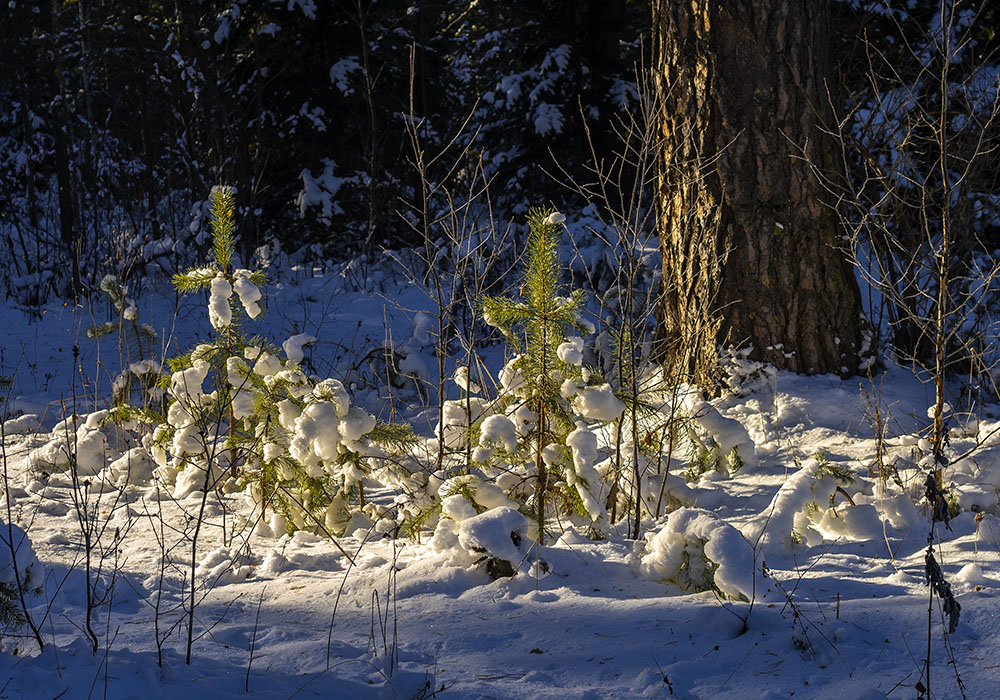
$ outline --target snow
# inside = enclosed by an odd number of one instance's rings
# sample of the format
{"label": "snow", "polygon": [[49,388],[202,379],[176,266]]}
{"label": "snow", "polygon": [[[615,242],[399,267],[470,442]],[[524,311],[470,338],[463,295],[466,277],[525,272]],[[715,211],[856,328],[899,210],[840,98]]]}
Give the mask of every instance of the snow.
{"label": "snow", "polygon": [[212,280],[211,285],[209,304],[209,316],[211,324],[215,329],[220,330],[230,325],[232,318],[232,311],[228,301],[234,291],[229,281],[221,274]]}
{"label": "snow", "polygon": [[243,269],[235,271],[234,276],[235,280],[233,286],[248,316],[252,319],[256,319],[261,314],[261,308],[258,303],[262,296],[260,289],[249,280],[251,271]]}
{"label": "snow", "polygon": [[39,427],[40,421],[39,416],[35,414],[25,414],[15,418],[11,418],[3,422],[3,433],[8,436],[33,432]]}
{"label": "snow", "polygon": [[[477,446],[517,447],[538,419],[515,395],[482,382],[469,411],[454,357],[448,358],[445,414],[437,416],[434,389],[373,387],[358,360],[385,338],[384,318],[397,339],[415,337],[414,310],[432,311],[411,288],[382,290],[405,308],[399,311],[365,285],[308,275],[269,294],[267,313],[246,326],[261,338],[222,374],[288,387],[272,418],[290,439],[269,436],[261,452],[278,463],[294,449],[317,479],[334,481],[338,495],[313,524],[264,506],[269,494],[230,476],[225,434],[199,428],[195,418],[217,402],[215,373],[203,347],[189,366],[168,374],[169,431],[125,436],[89,398],[136,358],[115,367],[117,338],[82,343],[75,363],[65,329],[85,326],[81,310],[54,305],[38,321],[9,306],[0,306],[7,358],[26,349],[34,367],[20,370],[4,414],[7,483],[0,506],[0,582],[10,582],[7,522],[11,523],[31,615],[44,623],[41,652],[26,627],[3,636],[0,670],[9,697],[87,698],[92,686],[109,697],[248,697],[278,697],[418,698],[425,682],[442,697],[562,698],[844,698],[913,697],[926,643],[927,595],[923,559],[929,530],[919,465],[934,391],[894,364],[876,379],[896,431],[884,447],[886,464],[897,464],[900,482],[870,476],[876,446],[857,386],[869,380],[775,373],[736,396],[710,401],[693,397],[682,412],[703,440],[737,453],[745,467],[686,482],[687,445],[659,446],[659,434],[639,435],[642,498],[652,514],[662,484],[664,508],[641,520],[637,541],[621,500],[612,523],[609,480],[621,469],[618,497],[631,497],[632,446],[616,456],[614,422],[624,407],[607,385],[567,387],[566,398],[582,420],[544,458],[558,469],[559,492],[586,512],[549,516],[544,547],[537,544],[530,506],[535,464],[500,458],[466,464],[465,442],[471,422]],[[935,612],[932,654],[934,697],[961,697],[954,679],[960,673],[967,697],[993,697],[1000,679],[1000,625],[994,613],[1000,592],[1000,523],[996,495],[1000,482],[1000,422],[992,406],[966,417],[966,404],[949,395],[953,410],[947,449],[956,458],[946,470],[946,484],[962,509],[947,528],[937,525],[935,553],[962,606],[951,665]],[[397,418],[411,422],[422,440],[412,451],[359,473],[340,464],[347,449],[363,446],[375,419],[388,420],[390,404]],[[86,611],[83,539],[73,500],[84,496],[99,534],[102,573],[91,580],[110,597],[93,611],[100,646],[96,656],[81,632]],[[175,336],[181,349],[215,335],[200,298],[182,300]],[[521,392],[526,381],[498,346],[481,348],[484,372]],[[138,316],[169,327],[175,300],[171,292],[152,303],[137,294]],[[315,337],[308,370],[283,362],[282,338]],[[191,666],[185,664],[185,604],[193,561],[197,603]],[[421,531],[408,538],[398,514],[409,507],[428,514]],[[168,458],[155,436],[194,454],[186,464]],[[493,578],[490,557],[509,562],[516,576]],[[368,506],[350,513],[344,504],[363,487]],[[434,429],[438,423],[447,450],[440,470]],[[88,372],[86,388],[73,404],[72,380]],[[203,505],[205,515],[197,546],[192,548],[193,525]],[[78,466],[76,488],[67,453],[75,441]],[[373,343],[336,357],[357,336]],[[161,667],[155,637],[157,600],[160,604]],[[849,471],[854,481],[836,479],[825,465]],[[206,474],[205,447],[219,450]],[[406,488],[386,487],[388,471]]]}
{"label": "snow", "polygon": [[0,583],[10,589],[16,588],[19,582],[25,589],[31,590],[38,589],[43,582],[44,572],[43,566],[38,560],[31,542],[22,528],[15,524],[6,522],[0,518]]}
{"label": "snow", "polygon": [[718,446],[721,454],[725,457],[735,450],[740,460],[740,469],[754,470],[758,463],[755,446],[747,430],[739,421],[723,416],[718,409],[707,402],[700,399],[696,391],[690,391],[684,399],[684,412],[712,437]]}
{"label": "snow", "polygon": [[461,366],[456,369],[453,379],[454,382],[463,390],[473,394],[479,393],[482,389],[474,382],[469,379],[469,368],[465,366]]}
{"label": "snow", "polygon": [[557,355],[560,360],[568,364],[576,366],[582,365],[583,359],[583,339],[579,337],[571,337],[557,347]]}
{"label": "snow", "polygon": [[640,565],[641,574],[651,580],[675,583],[685,590],[700,591],[714,589],[734,600],[749,601],[754,593],[754,560],[752,547],[735,528],[708,511],[694,508],[682,508],[669,515],[665,526],[656,532],[647,535],[646,550]]}
{"label": "snow", "polygon": [[339,428],[340,424],[337,405],[327,401],[318,401],[309,405],[295,421],[294,434],[289,449],[290,455],[305,466],[310,476],[322,476],[321,463],[330,464],[339,456],[342,438]]}
{"label": "snow", "polygon": [[501,445],[507,453],[513,454],[517,447],[516,425],[505,415],[490,415],[483,420],[480,427],[480,445],[485,446],[492,443]]}
{"label": "snow", "polygon": [[598,437],[591,431],[586,429],[581,422],[566,438],[566,445],[572,450],[573,468],[569,481],[576,490],[590,518],[602,528],[607,529],[607,513],[599,498],[600,476],[594,466],[598,457]]}
{"label": "snow", "polygon": [[290,361],[296,363],[300,363],[304,357],[303,346],[317,342],[317,338],[311,334],[301,333],[290,337],[281,345],[286,357]]}
{"label": "snow", "polygon": [[583,417],[602,422],[610,422],[619,417],[625,409],[624,403],[616,397],[610,385],[606,383],[597,386],[580,388],[573,400],[573,404],[577,413]]}
{"label": "snow", "polygon": [[461,547],[471,552],[482,553],[507,561],[516,566],[520,564],[526,555],[528,520],[515,508],[503,507],[490,510],[482,514],[463,519],[459,525],[458,540]]}

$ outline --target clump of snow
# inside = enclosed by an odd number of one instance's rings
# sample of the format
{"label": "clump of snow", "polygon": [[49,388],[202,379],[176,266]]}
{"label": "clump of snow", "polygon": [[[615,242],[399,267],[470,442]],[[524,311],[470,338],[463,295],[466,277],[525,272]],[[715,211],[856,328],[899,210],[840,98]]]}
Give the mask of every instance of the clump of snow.
{"label": "clump of snow", "polygon": [[640,563],[640,572],[646,579],[673,583],[685,590],[700,591],[715,589],[730,598],[749,601],[753,593],[753,581],[755,566],[752,548],[740,532],[710,512],[696,508],[683,508],[670,514],[665,525],[657,532],[647,534],[645,552]]}
{"label": "clump of snow", "polygon": [[725,417],[716,407],[700,398],[698,390],[691,390],[686,394],[683,404],[684,413],[716,442],[721,455],[728,456],[735,452],[739,460],[739,469],[752,470],[758,468],[758,460],[754,443],[745,427],[737,420]]}
{"label": "clump of snow", "polygon": [[[830,501],[840,483],[835,477],[824,470],[822,462],[812,457],[799,469],[789,476],[781,486],[766,509],[742,527],[742,532],[752,543],[759,539],[762,546],[766,548],[776,546],[788,548],[797,543],[813,546],[822,543],[825,531],[835,536],[855,536],[859,539],[868,539],[874,530],[881,531],[877,510],[872,506],[862,506],[843,508],[845,514],[853,508],[861,508],[857,515],[828,516],[827,512]],[[844,517],[844,522],[838,523],[832,517]]]}
{"label": "clump of snow", "polygon": [[876,507],[871,504],[860,504],[852,506],[848,505],[840,508],[827,508],[819,519],[815,521],[813,527],[823,535],[825,539],[833,539],[842,538],[848,541],[862,541],[874,539],[883,535],[882,519]]}
{"label": "clump of snow", "polygon": [[461,366],[456,369],[453,380],[464,391],[474,394],[478,393],[482,390],[476,383],[470,380],[469,373],[469,368],[466,366]]}
{"label": "clump of snow", "polygon": [[509,562],[515,569],[526,556],[528,544],[528,520],[515,508],[505,507],[490,510],[482,514],[465,519],[460,523],[458,531],[458,543],[463,549],[472,552],[485,554]]}
{"label": "clump of snow", "polygon": [[566,216],[559,212],[553,212],[547,216],[544,223],[551,225],[556,225],[564,223],[566,220]]}
{"label": "clump of snow", "polygon": [[[33,472],[64,472],[74,468],[79,475],[85,476],[97,475],[106,465],[107,439],[104,433],[98,426],[99,420],[91,420],[93,414],[81,422],[78,417],[66,418],[53,428],[51,439],[40,447],[34,449],[28,455],[27,461],[29,469]],[[99,412],[103,416],[107,412]],[[74,423],[78,424],[74,429]]]}
{"label": "clump of snow", "polygon": [[573,400],[573,406],[578,415],[589,419],[607,423],[612,421],[619,417],[625,409],[624,403],[616,397],[610,385],[606,383],[597,386],[580,388]]}
{"label": "clump of snow", "polygon": [[220,273],[211,281],[210,296],[208,308],[210,322],[215,329],[219,330],[230,325],[232,318],[232,312],[229,302],[233,289],[229,281]]}
{"label": "clump of snow", "polygon": [[[42,565],[38,560],[31,543],[24,530],[16,524],[9,524],[0,519],[0,583],[10,588],[16,588],[18,580],[26,590],[34,590],[40,588],[44,575],[44,570]],[[16,560],[16,571],[14,565]]]}
{"label": "clump of snow", "polygon": [[181,500],[195,493],[201,493],[212,488],[218,480],[221,474],[221,470],[218,464],[213,464],[211,470],[205,465],[193,460],[187,460],[185,466],[177,472],[172,493],[174,499]]}
{"label": "clump of snow", "polygon": [[308,474],[315,477],[322,476],[321,463],[329,464],[335,461],[340,454],[341,434],[339,428],[340,423],[336,404],[326,401],[318,401],[307,406],[295,422],[294,433],[290,446],[290,454],[305,467]]}
{"label": "clump of snow", "polygon": [[[746,396],[769,386],[777,373],[773,365],[749,359],[749,356],[753,350],[752,346],[737,348],[731,346],[721,349],[719,361],[720,368],[723,373],[723,382],[727,385],[729,395],[740,397]],[[770,352],[779,353],[784,353],[782,344],[776,344],[765,349]]]}
{"label": "clump of snow", "polygon": [[455,450],[465,448],[470,425],[480,420],[490,409],[490,403],[481,397],[471,397],[467,400],[463,399],[444,402],[442,418],[434,431],[446,448]]}
{"label": "clump of snow", "polygon": [[261,308],[258,303],[262,296],[260,289],[250,281],[251,272],[248,270],[240,269],[235,271],[234,276],[234,288],[241,301],[248,316],[252,319],[256,319],[261,314]]}
{"label": "clump of snow", "polygon": [[338,426],[343,441],[348,448],[355,452],[361,451],[360,441],[364,435],[371,432],[375,428],[376,422],[374,416],[359,408],[351,406],[347,414],[341,420]]}
{"label": "clump of snow", "polygon": [[421,311],[414,314],[414,324],[413,339],[418,345],[423,346],[429,345],[433,342],[436,335],[435,321],[434,317],[427,313]]}
{"label": "clump of snow", "polygon": [[152,479],[154,469],[156,465],[151,454],[143,447],[134,447],[120,457],[109,464],[105,472],[110,481],[114,483],[146,484]]}
{"label": "clump of snow", "polygon": [[201,359],[193,361],[192,367],[173,373],[170,382],[170,393],[180,402],[187,402],[197,400],[202,394],[204,381],[210,368],[209,363]]}
{"label": "clump of snow", "polygon": [[253,575],[253,568],[245,563],[239,553],[228,547],[223,546],[209,552],[198,563],[195,574],[197,578],[208,580],[209,585],[221,585],[240,582],[249,578]]}
{"label": "clump of snow", "polygon": [[282,345],[286,357],[289,361],[300,364],[304,356],[303,346],[317,342],[317,338],[312,335],[301,333],[293,336],[287,339]]}
{"label": "clump of snow", "polygon": [[456,523],[460,523],[465,520],[475,517],[477,513],[472,503],[461,494],[453,493],[450,495],[444,496],[441,501],[442,514]]}
{"label": "clump of snow", "polygon": [[560,360],[570,365],[579,366],[583,364],[583,339],[577,336],[572,336],[558,346],[557,351],[557,355]]}
{"label": "clump of snow", "polygon": [[[500,487],[471,474],[452,477],[442,483],[438,491],[442,498],[459,495],[471,503],[485,510],[504,507],[516,508],[517,504],[509,499]],[[467,511],[452,500],[451,507],[455,509],[454,513],[445,511],[448,516],[456,520],[464,519],[467,515]]]}
{"label": "clump of snow", "polygon": [[520,356],[515,356],[509,360],[499,372],[498,377],[501,386],[504,391],[514,396],[522,396],[528,388],[527,380],[516,366]]}
{"label": "clump of snow", "polygon": [[302,188],[296,198],[301,217],[305,217],[310,209],[315,208],[319,210],[316,215],[318,220],[324,224],[329,225],[333,216],[344,212],[337,197],[339,191],[348,180],[335,175],[336,163],[329,158],[322,159],[324,168],[321,174],[314,176],[309,169],[303,169],[300,174],[303,183]]}
{"label": "clump of snow", "polygon": [[486,446],[492,444],[499,444],[508,454],[513,454],[517,448],[517,439],[516,426],[506,415],[490,415],[483,420],[480,427],[480,446]]}
{"label": "clump of snow", "polygon": [[578,422],[575,430],[566,437],[566,445],[570,448],[573,462],[573,470],[567,470],[567,483],[576,489],[587,512],[600,529],[606,529],[608,516],[599,496],[602,481],[595,466],[598,455],[598,443],[596,434],[586,428],[582,422]]}
{"label": "clump of snow", "polygon": [[257,374],[263,377],[271,376],[281,371],[283,369],[280,359],[267,352],[254,348],[248,347],[245,352],[245,357],[250,360],[254,360],[253,371]]}
{"label": "clump of snow", "polygon": [[9,418],[3,422],[3,433],[8,436],[19,434],[24,434],[33,432],[37,430],[41,421],[38,415],[34,414],[24,414],[15,418]]}
{"label": "clump of snow", "polygon": [[952,578],[952,582],[966,584],[967,586],[981,588],[988,585],[988,579],[984,576],[981,565],[975,563],[970,563],[963,566]]}

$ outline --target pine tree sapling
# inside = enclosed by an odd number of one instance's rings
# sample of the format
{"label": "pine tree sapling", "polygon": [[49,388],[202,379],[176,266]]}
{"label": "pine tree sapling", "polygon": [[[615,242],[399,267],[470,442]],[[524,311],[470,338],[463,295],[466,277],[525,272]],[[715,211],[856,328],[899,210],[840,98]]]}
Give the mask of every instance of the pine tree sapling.
{"label": "pine tree sapling", "polygon": [[113,334],[118,334],[123,369],[113,382],[112,404],[116,406],[135,405],[141,408],[161,400],[163,392],[157,385],[162,367],[153,354],[153,347],[157,334],[151,325],[139,323],[136,302],[127,295],[126,285],[113,275],[107,274],[101,281],[99,289],[109,300],[118,314],[118,319],[92,326],[87,332],[89,337],[98,338]]}
{"label": "pine tree sapling", "polygon": [[[502,403],[523,448],[530,453],[535,469],[534,509],[539,541],[544,542],[546,503],[553,488],[563,484],[562,497],[599,523],[607,519],[603,509],[589,489],[599,489],[598,477],[591,467],[597,456],[593,444],[581,437],[567,442],[568,437],[584,425],[577,420],[588,419],[606,422],[614,419],[625,408],[607,385],[587,386],[592,373],[582,367],[582,338],[574,334],[593,332],[593,326],[582,319],[584,296],[580,289],[567,296],[560,296],[559,230],[566,217],[562,214],[542,208],[533,208],[528,213],[529,236],[521,300],[490,297],[482,299],[485,322],[499,329],[513,346],[516,356],[501,370]],[[510,452],[510,428],[504,425],[498,438]],[[489,430],[485,442],[496,442],[495,430]],[[499,421],[489,425],[490,429],[502,427]]]}
{"label": "pine tree sapling", "polygon": [[301,333],[284,342],[285,355],[262,339],[249,339],[243,332],[244,323],[261,315],[263,273],[234,268],[234,196],[232,188],[216,187],[211,196],[214,259],[211,264],[176,275],[173,282],[180,292],[209,291],[208,315],[216,334],[213,339],[170,361],[172,373],[163,383],[169,398],[166,416],[153,433],[153,455],[160,467],[158,474],[173,482],[175,498],[221,484],[226,466],[262,515],[269,509],[277,514],[268,524],[262,520],[258,532],[278,536],[286,530],[306,529],[341,535],[351,521],[351,509],[372,506],[365,502],[364,481],[378,465],[382,477],[404,481],[409,473],[393,473],[391,456],[405,453],[415,443],[409,427],[378,425],[374,417],[352,404],[346,389],[338,379],[312,379],[300,368],[301,346],[316,339]]}

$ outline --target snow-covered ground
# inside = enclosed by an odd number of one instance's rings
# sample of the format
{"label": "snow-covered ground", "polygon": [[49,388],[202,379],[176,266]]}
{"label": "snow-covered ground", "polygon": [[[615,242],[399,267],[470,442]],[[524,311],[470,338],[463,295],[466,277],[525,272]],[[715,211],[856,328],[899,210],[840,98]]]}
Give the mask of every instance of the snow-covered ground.
{"label": "snow-covered ground", "polygon": [[[256,521],[253,501],[231,483],[205,498],[205,524],[194,555],[197,586],[191,663],[186,665],[187,615],[184,581],[192,557],[190,541],[203,496],[198,490],[178,498],[149,474],[116,488],[96,476],[83,487],[67,473],[40,473],[27,458],[64,414],[94,411],[118,370],[117,339],[89,340],[83,329],[108,317],[107,310],[63,306],[32,320],[18,309],[0,308],[4,355],[0,374],[15,375],[9,409],[38,419],[11,419],[6,442],[7,489],[0,519],[25,529],[33,546],[41,591],[27,599],[45,646],[42,652],[25,627],[0,639],[0,698],[225,698],[251,695],[264,698],[847,698],[913,697],[924,676],[929,602],[924,560],[931,523],[922,497],[925,474],[913,458],[934,392],[904,368],[891,367],[873,381],[778,374],[741,398],[723,398],[712,415],[720,437],[733,419],[743,426],[757,461],[729,476],[713,472],[671,492],[687,507],[657,521],[645,520],[639,541],[630,540],[627,521],[612,527],[603,539],[590,540],[585,528],[552,522],[546,547],[505,536],[523,526],[516,511],[496,509],[441,531],[391,539],[363,523],[335,541],[304,531],[276,537],[270,523]],[[949,454],[969,454],[946,472],[962,510],[947,528],[936,525],[935,553],[962,609],[959,626],[949,635],[936,596],[931,609],[932,698],[992,698],[1000,684],[1000,520],[996,517],[1000,479],[997,414],[981,411],[978,426],[956,419]],[[317,337],[306,359],[320,375],[338,374],[360,404],[376,415],[387,412],[379,388],[363,379],[363,357],[391,334],[419,360],[424,298],[395,279],[356,283],[338,276],[305,277],[270,290],[267,323],[259,330],[276,343],[301,332]],[[210,332],[203,301],[150,292],[137,303],[140,319],[163,329],[160,342],[171,354]],[[900,458],[899,482],[883,487],[869,473],[877,452],[862,390],[878,393],[890,435],[885,463]],[[85,573],[78,503],[82,492],[101,532],[100,572]],[[469,543],[506,553],[518,575],[493,579]],[[98,580],[93,618],[97,654],[85,634],[87,582]],[[417,432],[430,436],[434,415],[412,412]],[[498,348],[484,351],[492,372],[502,363]]]}

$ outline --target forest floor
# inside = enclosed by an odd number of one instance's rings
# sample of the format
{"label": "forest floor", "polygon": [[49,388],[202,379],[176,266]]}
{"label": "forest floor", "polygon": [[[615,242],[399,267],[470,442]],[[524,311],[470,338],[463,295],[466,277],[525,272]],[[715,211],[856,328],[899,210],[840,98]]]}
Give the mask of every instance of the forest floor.
{"label": "forest floor", "polygon": [[[106,393],[118,354],[114,339],[92,342],[82,330],[107,310],[50,306],[36,319],[13,307],[0,308],[4,354],[0,373],[15,376],[9,409],[40,418],[6,438],[7,494],[13,520],[26,530],[45,573],[41,593],[28,600],[46,646],[40,654],[32,637],[9,633],[0,640],[0,698],[334,698],[798,698],[900,698],[916,696],[931,641],[931,698],[993,698],[1000,683],[1000,521],[997,517],[998,414],[981,412],[977,429],[955,431],[949,450],[969,456],[951,466],[962,511],[935,535],[935,555],[961,606],[960,625],[949,635],[937,598],[930,599],[924,564],[931,522],[921,503],[924,475],[907,460],[925,426],[934,391],[903,367],[891,366],[873,380],[780,374],[744,397],[723,399],[716,407],[745,426],[755,443],[759,466],[726,479],[710,474],[691,485],[693,502],[738,528],[766,512],[779,488],[801,463],[818,454],[858,476],[844,494],[876,518],[816,528],[818,539],[775,550],[758,549],[752,601],[733,602],[713,592],[692,593],[639,575],[646,539],[631,540],[624,522],[601,541],[553,521],[549,545],[532,551],[549,566],[496,581],[465,554],[432,547],[430,537],[389,539],[362,528],[333,542],[309,533],[268,537],[246,517],[250,507],[240,491],[223,489],[207,499],[205,527],[195,556],[200,587],[190,665],[185,663],[186,621],[181,604],[184,570],[164,566],[166,547],[177,563],[191,558],[184,538],[202,494],[173,499],[155,481],[112,489],[94,503],[105,529],[103,604],[93,609],[97,654],[84,636],[87,585],[80,528],[69,474],[29,474],[26,459],[60,417]],[[279,339],[304,330],[318,337],[311,362],[351,373],[371,346],[414,333],[413,310],[428,302],[412,295],[401,307],[386,303],[384,289],[320,277],[277,286],[263,334]],[[900,457],[900,486],[916,507],[884,502],[868,472],[877,451],[861,388],[876,393],[891,419],[887,461]],[[209,331],[202,306],[151,293],[139,315],[162,330],[170,353]],[[357,401],[374,412],[385,411],[384,396],[357,377],[344,376]],[[427,412],[410,411],[418,431],[428,435]],[[643,521],[644,534],[663,524]]]}

